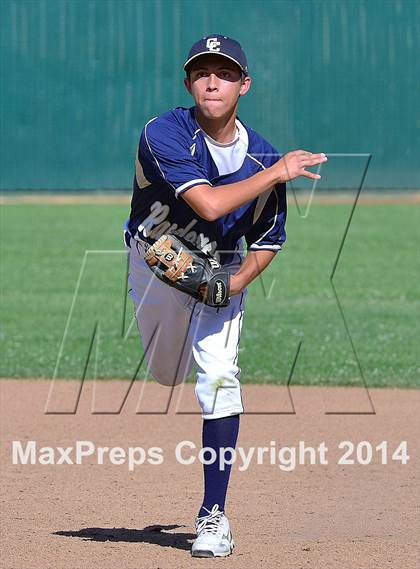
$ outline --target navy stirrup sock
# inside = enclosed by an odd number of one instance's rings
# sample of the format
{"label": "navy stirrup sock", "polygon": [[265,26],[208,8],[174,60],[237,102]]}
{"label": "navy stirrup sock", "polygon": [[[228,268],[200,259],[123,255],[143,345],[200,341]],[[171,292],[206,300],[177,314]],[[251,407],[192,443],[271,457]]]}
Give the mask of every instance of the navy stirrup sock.
{"label": "navy stirrup sock", "polygon": [[[230,473],[231,469],[231,465],[224,465],[224,470],[220,470],[220,447],[228,447],[235,448],[238,436],[239,428],[239,414],[232,416],[216,419],[204,420],[202,435],[203,448],[208,447],[214,449],[217,454],[216,460],[211,464],[203,464],[204,474],[204,485],[205,489],[203,503],[198,515],[204,516],[209,514],[204,508],[210,511],[215,504],[219,504],[219,509],[223,511],[225,507],[225,502]],[[207,451],[204,454],[204,460],[210,460],[214,454]],[[229,460],[232,454],[226,450],[226,459]]]}

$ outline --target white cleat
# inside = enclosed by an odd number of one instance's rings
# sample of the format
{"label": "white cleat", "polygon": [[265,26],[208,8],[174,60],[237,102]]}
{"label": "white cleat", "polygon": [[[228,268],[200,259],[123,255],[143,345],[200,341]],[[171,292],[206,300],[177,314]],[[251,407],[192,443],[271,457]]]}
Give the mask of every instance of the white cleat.
{"label": "white cleat", "polygon": [[215,504],[210,512],[208,509],[209,514],[201,517],[197,517],[195,522],[197,533],[197,537],[193,544],[191,553],[193,557],[225,557],[232,553],[234,546],[234,541],[231,533],[228,519],[223,512],[219,510],[219,505]]}

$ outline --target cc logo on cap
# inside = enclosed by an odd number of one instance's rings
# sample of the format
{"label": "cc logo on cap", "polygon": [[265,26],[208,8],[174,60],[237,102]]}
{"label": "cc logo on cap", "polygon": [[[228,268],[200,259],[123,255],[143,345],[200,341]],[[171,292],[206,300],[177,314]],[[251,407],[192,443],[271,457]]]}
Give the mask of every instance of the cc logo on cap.
{"label": "cc logo on cap", "polygon": [[207,49],[210,51],[220,51],[220,43],[216,37],[213,38],[208,38],[206,44]]}

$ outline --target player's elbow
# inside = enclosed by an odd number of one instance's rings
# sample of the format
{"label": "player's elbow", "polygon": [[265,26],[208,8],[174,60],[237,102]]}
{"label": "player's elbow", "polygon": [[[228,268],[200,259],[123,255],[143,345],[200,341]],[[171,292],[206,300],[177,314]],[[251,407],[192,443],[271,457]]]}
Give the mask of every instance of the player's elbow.
{"label": "player's elbow", "polygon": [[214,208],[207,206],[204,208],[199,212],[197,212],[200,216],[203,219],[211,222],[217,220],[220,216],[220,214]]}
{"label": "player's elbow", "polygon": [[192,206],[192,208],[199,217],[204,220],[212,222],[219,218],[220,216],[215,210],[207,205],[206,205],[202,207]]}
{"label": "player's elbow", "polygon": [[209,186],[198,186],[188,191],[182,196],[188,204],[195,212],[199,217],[207,221],[214,221],[223,215],[219,207],[213,191]]}

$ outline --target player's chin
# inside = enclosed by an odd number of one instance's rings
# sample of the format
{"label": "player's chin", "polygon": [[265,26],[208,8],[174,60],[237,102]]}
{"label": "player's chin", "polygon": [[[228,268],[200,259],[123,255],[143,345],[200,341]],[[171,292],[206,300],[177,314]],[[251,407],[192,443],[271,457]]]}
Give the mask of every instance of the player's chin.
{"label": "player's chin", "polygon": [[227,105],[222,102],[217,101],[207,102],[200,108],[204,116],[209,119],[215,119],[220,118],[224,116],[228,113],[229,109]]}

